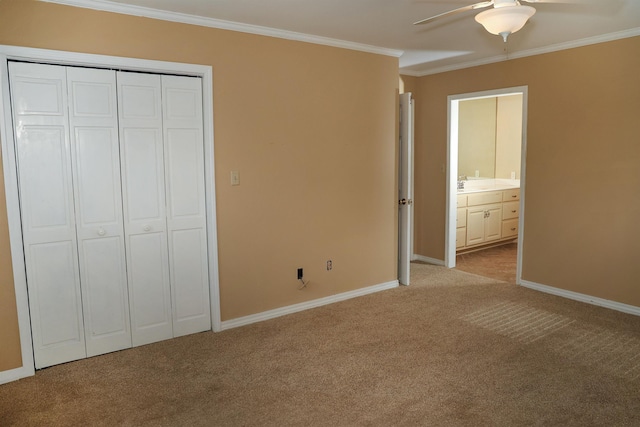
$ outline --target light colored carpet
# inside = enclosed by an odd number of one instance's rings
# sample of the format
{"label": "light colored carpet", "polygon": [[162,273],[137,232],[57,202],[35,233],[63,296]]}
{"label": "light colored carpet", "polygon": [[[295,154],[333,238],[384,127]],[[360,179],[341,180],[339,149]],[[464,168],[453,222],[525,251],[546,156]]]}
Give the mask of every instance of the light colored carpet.
{"label": "light colored carpet", "polygon": [[578,303],[463,272],[422,264],[412,264],[412,285],[391,290],[219,333],[203,333],[40,370],[35,377],[0,386],[0,426],[105,425],[148,426],[640,426],[640,318]]}

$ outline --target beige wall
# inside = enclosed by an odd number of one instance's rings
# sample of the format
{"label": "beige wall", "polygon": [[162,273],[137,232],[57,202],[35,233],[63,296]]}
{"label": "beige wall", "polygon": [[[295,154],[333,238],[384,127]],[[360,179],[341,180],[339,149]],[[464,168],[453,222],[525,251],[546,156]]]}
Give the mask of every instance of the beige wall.
{"label": "beige wall", "polygon": [[479,177],[490,178],[495,178],[496,160],[496,131],[498,127],[497,118],[497,97],[492,97],[460,101],[459,106],[458,147],[458,176],[475,177],[477,172]]}
{"label": "beige wall", "polygon": [[416,93],[417,113],[416,121],[415,250],[418,255],[444,260],[446,180],[442,167],[446,163],[447,141],[447,95],[528,85],[528,122],[526,164],[526,196],[523,250],[523,279],[534,282],[640,307],[640,264],[636,259],[640,251],[639,225],[640,211],[640,142],[640,80],[637,73],[640,68],[640,36],[616,41],[428,76],[420,78]]}
{"label": "beige wall", "polygon": [[495,177],[510,179],[513,171],[516,179],[520,179],[521,173],[522,120],[523,102],[523,94],[517,94],[515,95],[501,96],[497,98],[496,150],[495,169]]}
{"label": "beige wall", "polygon": [[515,178],[520,179],[521,148],[522,142],[522,106],[523,98],[522,94],[515,94],[484,98],[464,100],[459,103],[458,164],[458,176],[474,177],[477,170],[480,177],[509,179],[513,171]]}
{"label": "beige wall", "polygon": [[400,93],[405,93],[414,92],[418,89],[419,77],[401,75],[399,77]]}
{"label": "beige wall", "polygon": [[[0,172],[0,371],[17,368],[22,365],[20,346],[20,342],[14,286],[10,250],[5,199],[4,176]],[[0,152],[0,166],[2,157]]]}
{"label": "beige wall", "polygon": [[[396,268],[396,100],[398,89],[397,58],[286,40],[173,23],[24,0],[4,0],[0,2],[0,44],[211,65],[214,73],[214,123],[218,234],[222,320],[226,320],[395,280]],[[13,367],[20,347],[4,336],[15,337],[15,321],[0,322],[1,347],[13,356],[0,360],[0,371]],[[0,273],[1,298],[0,309],[13,306],[10,271],[3,267]],[[0,215],[0,249],[5,263],[7,256],[6,219]],[[296,268],[302,267],[310,284],[304,291],[297,291]],[[240,186],[230,187],[230,170],[240,171]],[[326,260],[333,260],[333,271],[326,271]]]}

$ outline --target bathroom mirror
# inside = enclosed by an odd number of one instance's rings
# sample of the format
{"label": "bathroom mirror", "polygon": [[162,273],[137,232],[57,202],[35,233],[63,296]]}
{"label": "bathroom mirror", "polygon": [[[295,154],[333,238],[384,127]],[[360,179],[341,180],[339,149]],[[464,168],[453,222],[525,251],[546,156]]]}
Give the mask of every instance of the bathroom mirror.
{"label": "bathroom mirror", "polygon": [[469,179],[520,179],[522,123],[522,94],[517,94],[464,100],[459,103],[458,168],[458,176],[465,176]]}

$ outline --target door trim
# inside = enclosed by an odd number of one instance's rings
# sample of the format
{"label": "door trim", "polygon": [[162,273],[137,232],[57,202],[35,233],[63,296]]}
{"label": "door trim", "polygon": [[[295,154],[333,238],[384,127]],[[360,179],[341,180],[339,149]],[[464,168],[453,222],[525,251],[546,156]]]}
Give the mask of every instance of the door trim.
{"label": "door trim", "polygon": [[206,209],[212,330],[217,332],[221,330],[218,263],[217,226],[215,188],[213,108],[213,71],[211,66],[79,53],[12,46],[0,45],[0,132],[9,234],[22,356],[22,367],[0,372],[0,384],[34,375],[35,373],[24,259],[24,253],[18,194],[18,182],[9,91],[9,79],[7,61],[12,60],[50,63],[57,65],[68,65],[119,69],[123,70],[202,77],[203,89],[203,123],[205,170],[205,199]]}
{"label": "door trim", "polygon": [[447,157],[448,173],[446,181],[446,210],[445,241],[445,258],[444,263],[446,267],[451,268],[455,267],[456,255],[456,219],[458,163],[458,124],[459,102],[463,100],[514,94],[521,94],[523,103],[522,116],[521,161],[520,186],[520,208],[518,238],[516,284],[520,284],[522,272],[522,247],[524,231],[526,166],[527,127],[528,105],[528,86],[519,86],[507,88],[462,94],[452,95],[447,97],[448,113],[447,136],[448,142]]}

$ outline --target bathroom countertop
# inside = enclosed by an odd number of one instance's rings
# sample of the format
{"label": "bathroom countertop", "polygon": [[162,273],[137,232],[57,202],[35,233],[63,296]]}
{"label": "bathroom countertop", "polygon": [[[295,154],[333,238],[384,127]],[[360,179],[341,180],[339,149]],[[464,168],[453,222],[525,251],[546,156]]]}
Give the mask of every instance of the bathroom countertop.
{"label": "bathroom countertop", "polygon": [[520,180],[504,179],[484,179],[480,180],[470,180],[464,181],[465,185],[465,189],[458,189],[457,194],[465,194],[481,192],[506,190],[511,189],[515,189],[520,187]]}

